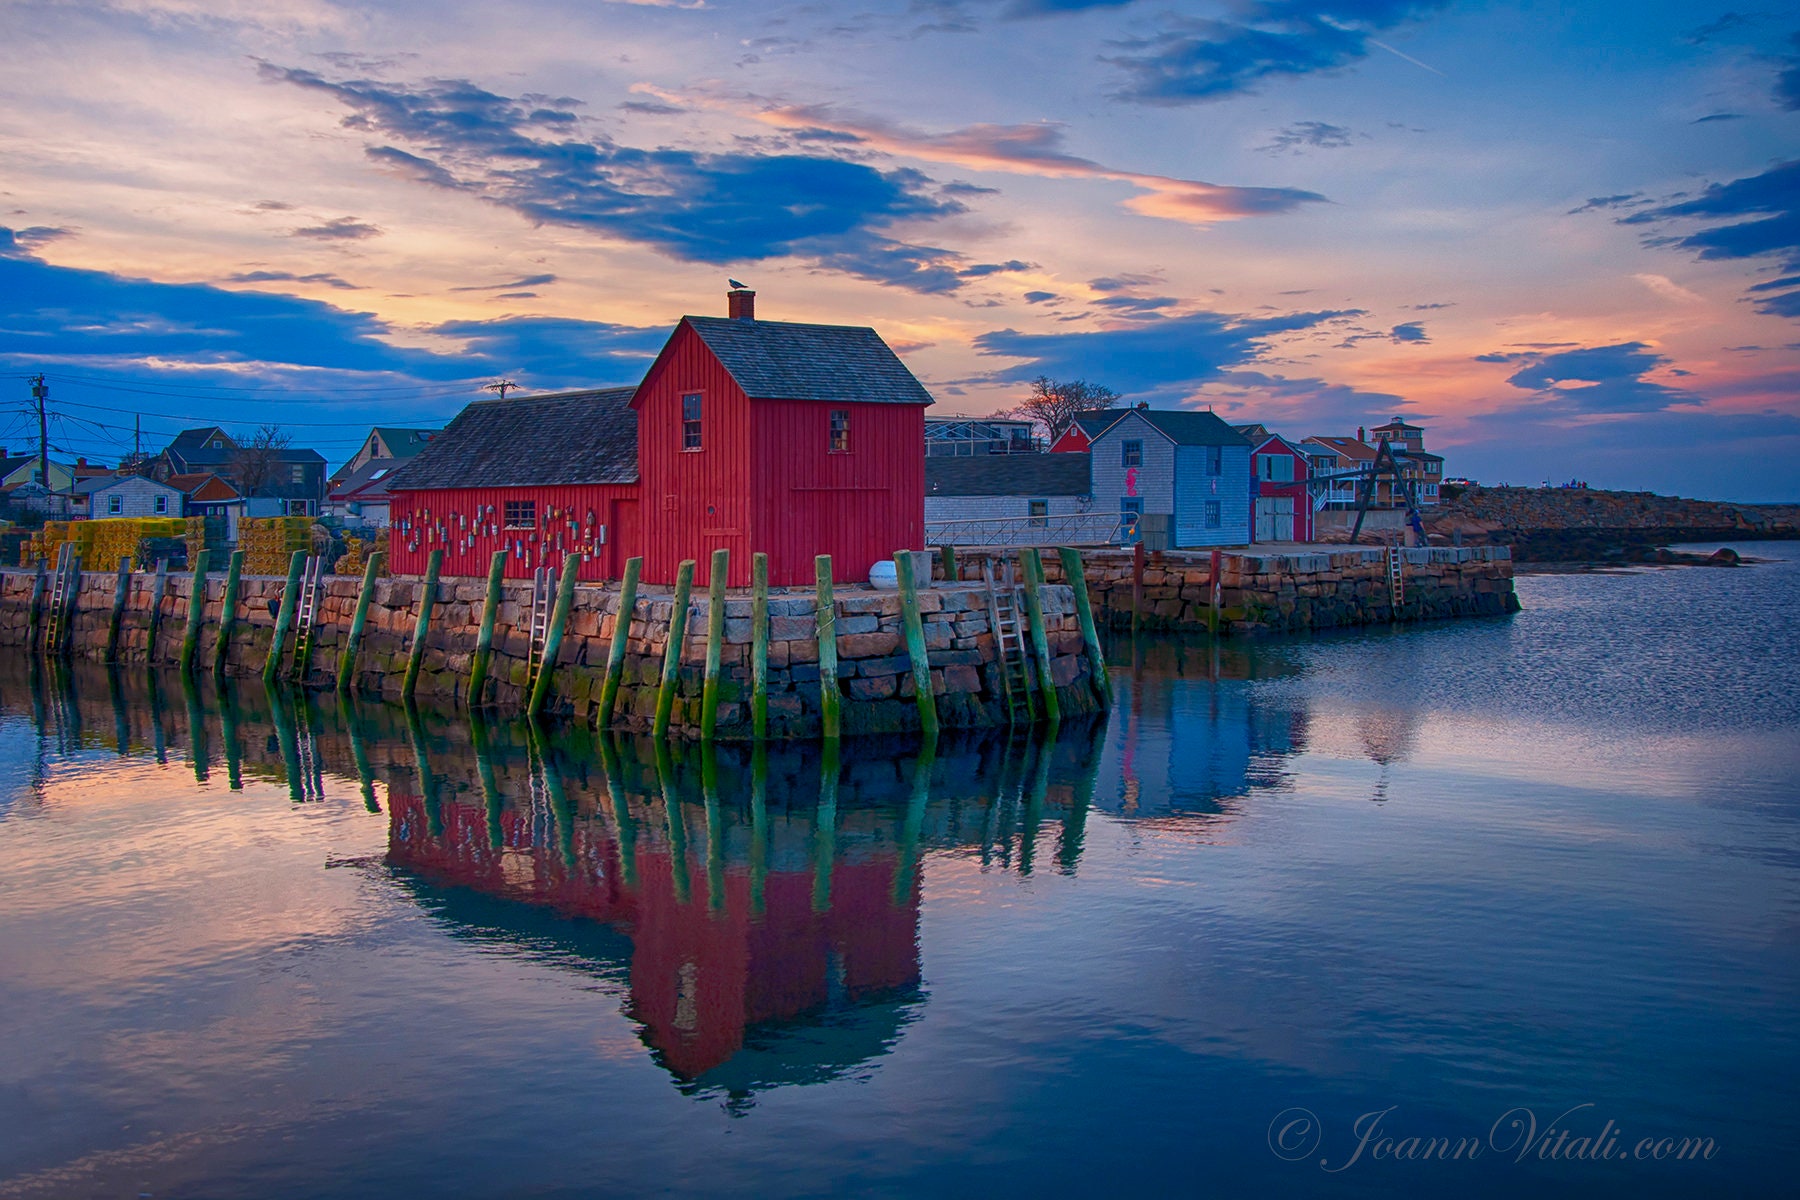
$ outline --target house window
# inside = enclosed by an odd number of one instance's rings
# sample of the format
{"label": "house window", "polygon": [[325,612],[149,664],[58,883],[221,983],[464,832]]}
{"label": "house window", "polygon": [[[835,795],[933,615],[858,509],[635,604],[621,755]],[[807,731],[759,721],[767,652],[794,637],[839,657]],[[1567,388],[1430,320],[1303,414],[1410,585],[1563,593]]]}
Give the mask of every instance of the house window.
{"label": "house window", "polygon": [[1218,500],[1206,500],[1204,504],[1204,524],[1207,529],[1217,529],[1221,527],[1221,506]]}
{"label": "house window", "polygon": [[1221,446],[1208,446],[1207,451],[1207,462],[1206,475],[1211,476],[1221,476],[1223,472],[1222,467],[1223,459]]}
{"label": "house window", "polygon": [[1121,446],[1121,466],[1125,468],[1138,467],[1142,466],[1143,443],[1141,439],[1123,440]]}
{"label": "house window", "polygon": [[697,451],[702,449],[702,417],[703,405],[701,393],[687,393],[682,396],[682,450],[687,451]]}
{"label": "house window", "polygon": [[303,464],[296,464],[291,467],[291,480],[295,483],[303,483],[305,480],[305,468]]}
{"label": "house window", "polygon": [[166,514],[168,510],[168,496],[159,494],[154,497],[153,502],[153,511],[157,514]]}
{"label": "house window", "polygon": [[1143,501],[1141,497],[1120,498],[1120,521],[1123,532],[1127,540],[1135,538],[1143,511]]}
{"label": "house window", "polygon": [[528,529],[535,528],[535,500],[507,500],[504,504],[504,526],[510,529]]}
{"label": "house window", "polygon": [[122,497],[118,495],[108,496],[107,505],[107,510],[109,514],[118,514],[122,512]]}
{"label": "house window", "polygon": [[832,410],[829,417],[830,425],[830,451],[834,453],[847,453],[849,449],[849,410]]}
{"label": "house window", "polygon": [[1257,455],[1259,468],[1258,475],[1260,479],[1273,482],[1292,482],[1294,478],[1294,460],[1291,456],[1282,454]]}
{"label": "house window", "polygon": [[289,500],[287,504],[286,515],[293,516],[302,516],[311,515],[309,502],[305,500]]}
{"label": "house window", "polygon": [[1041,528],[1047,527],[1048,523],[1047,519],[1049,506],[1047,499],[1030,499],[1028,503],[1029,523],[1032,527]]}

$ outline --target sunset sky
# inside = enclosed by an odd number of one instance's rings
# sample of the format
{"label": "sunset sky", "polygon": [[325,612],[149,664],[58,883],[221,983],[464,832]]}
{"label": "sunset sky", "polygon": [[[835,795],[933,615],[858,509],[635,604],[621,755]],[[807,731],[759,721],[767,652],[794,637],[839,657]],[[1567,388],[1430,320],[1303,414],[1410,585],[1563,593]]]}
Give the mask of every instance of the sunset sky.
{"label": "sunset sky", "polygon": [[29,373],[50,376],[56,448],[110,461],[130,446],[135,413],[152,451],[183,425],[279,423],[337,464],[373,424],[440,424],[500,375],[534,390],[633,383],[681,313],[722,314],[728,275],[757,288],[760,317],[875,325],[939,399],[934,413],[987,413],[1017,402],[1034,376],[1081,377],[1158,406],[1200,406],[1297,436],[1350,433],[1398,414],[1426,427],[1450,474],[1517,483],[1565,479],[1741,500],[1800,500],[1800,15],[1682,3],[1440,3],[1435,0],[904,0],[883,4],[507,2],[334,3],[329,0],[0,1],[0,387],[0,443],[17,452],[37,430],[23,415]]}

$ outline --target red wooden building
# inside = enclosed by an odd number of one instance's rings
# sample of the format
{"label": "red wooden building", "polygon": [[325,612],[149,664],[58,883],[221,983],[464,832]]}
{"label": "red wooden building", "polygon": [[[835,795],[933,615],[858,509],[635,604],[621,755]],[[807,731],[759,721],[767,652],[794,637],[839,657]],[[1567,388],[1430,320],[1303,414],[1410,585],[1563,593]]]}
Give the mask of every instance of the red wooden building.
{"label": "red wooden building", "polygon": [[1309,459],[1305,452],[1279,435],[1266,433],[1260,438],[1253,438],[1251,486],[1253,490],[1252,539],[1256,542],[1314,541],[1314,510],[1308,489]]}
{"label": "red wooden building", "polygon": [[582,554],[582,580],[618,578],[628,557],[642,555],[645,582],[672,583],[681,560],[696,559],[696,583],[706,584],[712,550],[731,550],[730,586],[748,586],[753,552],[770,554],[770,582],[776,586],[810,584],[815,554],[830,553],[839,580],[865,579],[872,564],[924,543],[924,409],[933,399],[873,329],[755,320],[752,291],[732,291],[729,318],[684,316],[637,387],[480,402],[468,406],[396,479],[391,558],[397,573],[422,574],[431,549],[445,549],[445,574],[483,575],[494,550],[507,549],[509,577],[526,577],[538,566],[560,567],[565,555]]}
{"label": "red wooden building", "polygon": [[1091,451],[1092,441],[1127,413],[1127,409],[1108,409],[1077,414],[1068,426],[1055,437],[1049,448],[1053,453],[1085,453]]}

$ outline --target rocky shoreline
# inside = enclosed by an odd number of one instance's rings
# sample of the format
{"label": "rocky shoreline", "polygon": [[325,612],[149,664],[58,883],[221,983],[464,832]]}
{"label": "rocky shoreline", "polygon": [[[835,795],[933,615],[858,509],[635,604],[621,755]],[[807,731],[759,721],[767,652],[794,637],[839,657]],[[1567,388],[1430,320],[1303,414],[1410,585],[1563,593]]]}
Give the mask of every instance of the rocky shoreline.
{"label": "rocky shoreline", "polygon": [[1671,545],[1699,542],[1735,542],[1800,539],[1800,505],[1744,505],[1596,489],[1470,487],[1453,496],[1424,520],[1434,543],[1510,546],[1521,571],[1548,564],[1639,565],[1738,565],[1735,553],[1730,562],[1668,549]]}

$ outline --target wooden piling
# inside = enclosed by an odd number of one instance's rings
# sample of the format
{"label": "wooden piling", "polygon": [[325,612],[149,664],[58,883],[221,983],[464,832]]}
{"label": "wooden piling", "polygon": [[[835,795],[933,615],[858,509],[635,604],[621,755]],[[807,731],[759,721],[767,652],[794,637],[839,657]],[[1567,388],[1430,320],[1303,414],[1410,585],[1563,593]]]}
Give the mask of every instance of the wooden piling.
{"label": "wooden piling", "polygon": [[46,560],[40,556],[36,562],[36,571],[30,605],[28,642],[32,648],[36,648],[41,642],[45,620],[44,601],[48,580]]}
{"label": "wooden piling", "polygon": [[958,565],[955,545],[943,544],[937,548],[940,561],[940,568],[944,580],[949,583],[954,583],[958,581]]}
{"label": "wooden piling", "polygon": [[598,741],[603,768],[606,776],[617,850],[620,880],[628,890],[635,890],[637,883],[636,843],[637,835],[636,822],[630,812],[618,750],[613,734],[602,728]]}
{"label": "wooden piling", "polygon": [[915,689],[915,699],[919,712],[922,732],[928,737],[937,735],[939,725],[915,577],[915,557],[911,551],[901,550],[894,555],[902,612],[902,621]]}
{"label": "wooden piling", "polygon": [[187,624],[180,651],[179,668],[185,674],[191,673],[197,650],[199,634],[202,626],[208,587],[207,573],[210,562],[210,550],[203,549],[198,552],[193,572]]}
{"label": "wooden piling", "polygon": [[696,561],[688,559],[679,564],[662,673],[653,726],[653,736],[660,739],[666,736],[678,688],[680,660],[686,633],[687,612]]}
{"label": "wooden piling", "polygon": [[769,834],[767,813],[768,767],[768,747],[761,742],[752,747],[751,770],[751,833],[749,851],[750,889],[750,904],[752,916],[761,917],[765,911]]}
{"label": "wooden piling", "polygon": [[637,587],[643,561],[641,557],[633,557],[627,560],[619,597],[600,701],[599,728],[610,728],[621,680],[635,608]]}
{"label": "wooden piling", "polygon": [[573,599],[573,594],[581,559],[578,554],[567,554],[564,558],[556,596],[537,677],[527,704],[527,716],[534,717],[540,711],[548,696]]}
{"label": "wooden piling", "polygon": [[245,555],[244,551],[238,550],[229,555],[228,570],[222,605],[219,636],[214,651],[213,672],[216,677],[223,677],[227,667],[230,639],[237,621],[237,609],[241,587],[241,573]]}
{"label": "wooden piling", "polygon": [[263,669],[263,680],[272,694],[280,669],[286,636],[294,618],[301,578],[308,552],[302,549],[293,551],[287,577],[282,594],[271,641]]}
{"label": "wooden piling", "polygon": [[116,578],[114,599],[109,620],[107,640],[104,658],[109,663],[116,661],[124,614],[128,600],[131,584],[131,557],[121,556]]}
{"label": "wooden piling", "polygon": [[689,902],[691,893],[687,854],[687,836],[669,743],[663,738],[654,742],[654,755],[660,793],[664,804],[669,851],[672,892],[677,904],[685,905]]}
{"label": "wooden piling", "polygon": [[338,665],[337,690],[340,695],[348,695],[352,689],[355,676],[355,666],[375,585],[385,558],[385,551],[374,551],[365,564],[365,572],[352,620]]}
{"label": "wooden piling", "polygon": [[410,700],[414,695],[425,652],[431,613],[435,603],[443,555],[442,548],[431,551],[428,560],[426,576],[419,593],[418,614],[402,687],[402,699]]}
{"label": "wooden piling", "polygon": [[1222,552],[1216,549],[1210,552],[1209,567],[1209,630],[1215,637],[1219,633],[1222,592]]}
{"label": "wooden piling", "polygon": [[726,855],[724,827],[718,784],[717,749],[713,742],[703,741],[701,747],[701,769],[702,795],[707,837],[708,908],[713,915],[725,912],[726,892]]}
{"label": "wooden piling", "polygon": [[701,718],[701,737],[704,742],[713,739],[716,729],[725,624],[726,580],[729,567],[729,549],[720,547],[713,552],[709,580],[709,607]]}
{"label": "wooden piling", "polygon": [[1021,552],[1025,601],[1046,719],[1053,723],[1060,720],[1060,701],[1053,678],[1051,653],[1048,642],[1043,611],[1041,589],[1044,583],[1044,573],[1039,550],[1034,547],[1026,547]]}
{"label": "wooden piling", "polygon": [[839,688],[837,670],[838,665],[831,555],[818,555],[815,559],[816,591],[816,617],[821,713],[821,737],[833,742],[841,736],[841,693]]}
{"label": "wooden piling", "polygon": [[153,581],[148,624],[148,633],[146,649],[146,663],[154,663],[157,637],[160,628],[163,602],[166,594],[168,561],[166,557],[158,558],[156,573]]}
{"label": "wooden piling", "polygon": [[769,640],[768,593],[768,554],[760,552],[753,554],[752,585],[752,737],[758,741],[766,740],[768,721],[768,644]]}
{"label": "wooden piling", "polygon": [[[491,558],[481,621],[468,684],[467,702],[472,710],[482,705],[491,661],[492,645],[498,609],[502,601],[504,571],[509,551],[503,549],[495,552]],[[365,579],[365,594],[370,586]],[[359,616],[362,611],[362,602],[359,600]]]}
{"label": "wooden piling", "polygon": [[840,767],[839,741],[829,738],[822,746],[819,802],[815,812],[814,873],[812,897],[812,907],[815,912],[823,913],[829,910],[836,845],[835,837]]}
{"label": "wooden piling", "polygon": [[1092,688],[1107,710],[1112,707],[1113,697],[1110,680],[1093,616],[1083,561],[1080,552],[1073,548],[1065,547],[1058,550],[1066,582],[1073,594],[1079,623],[1088,662]]}

